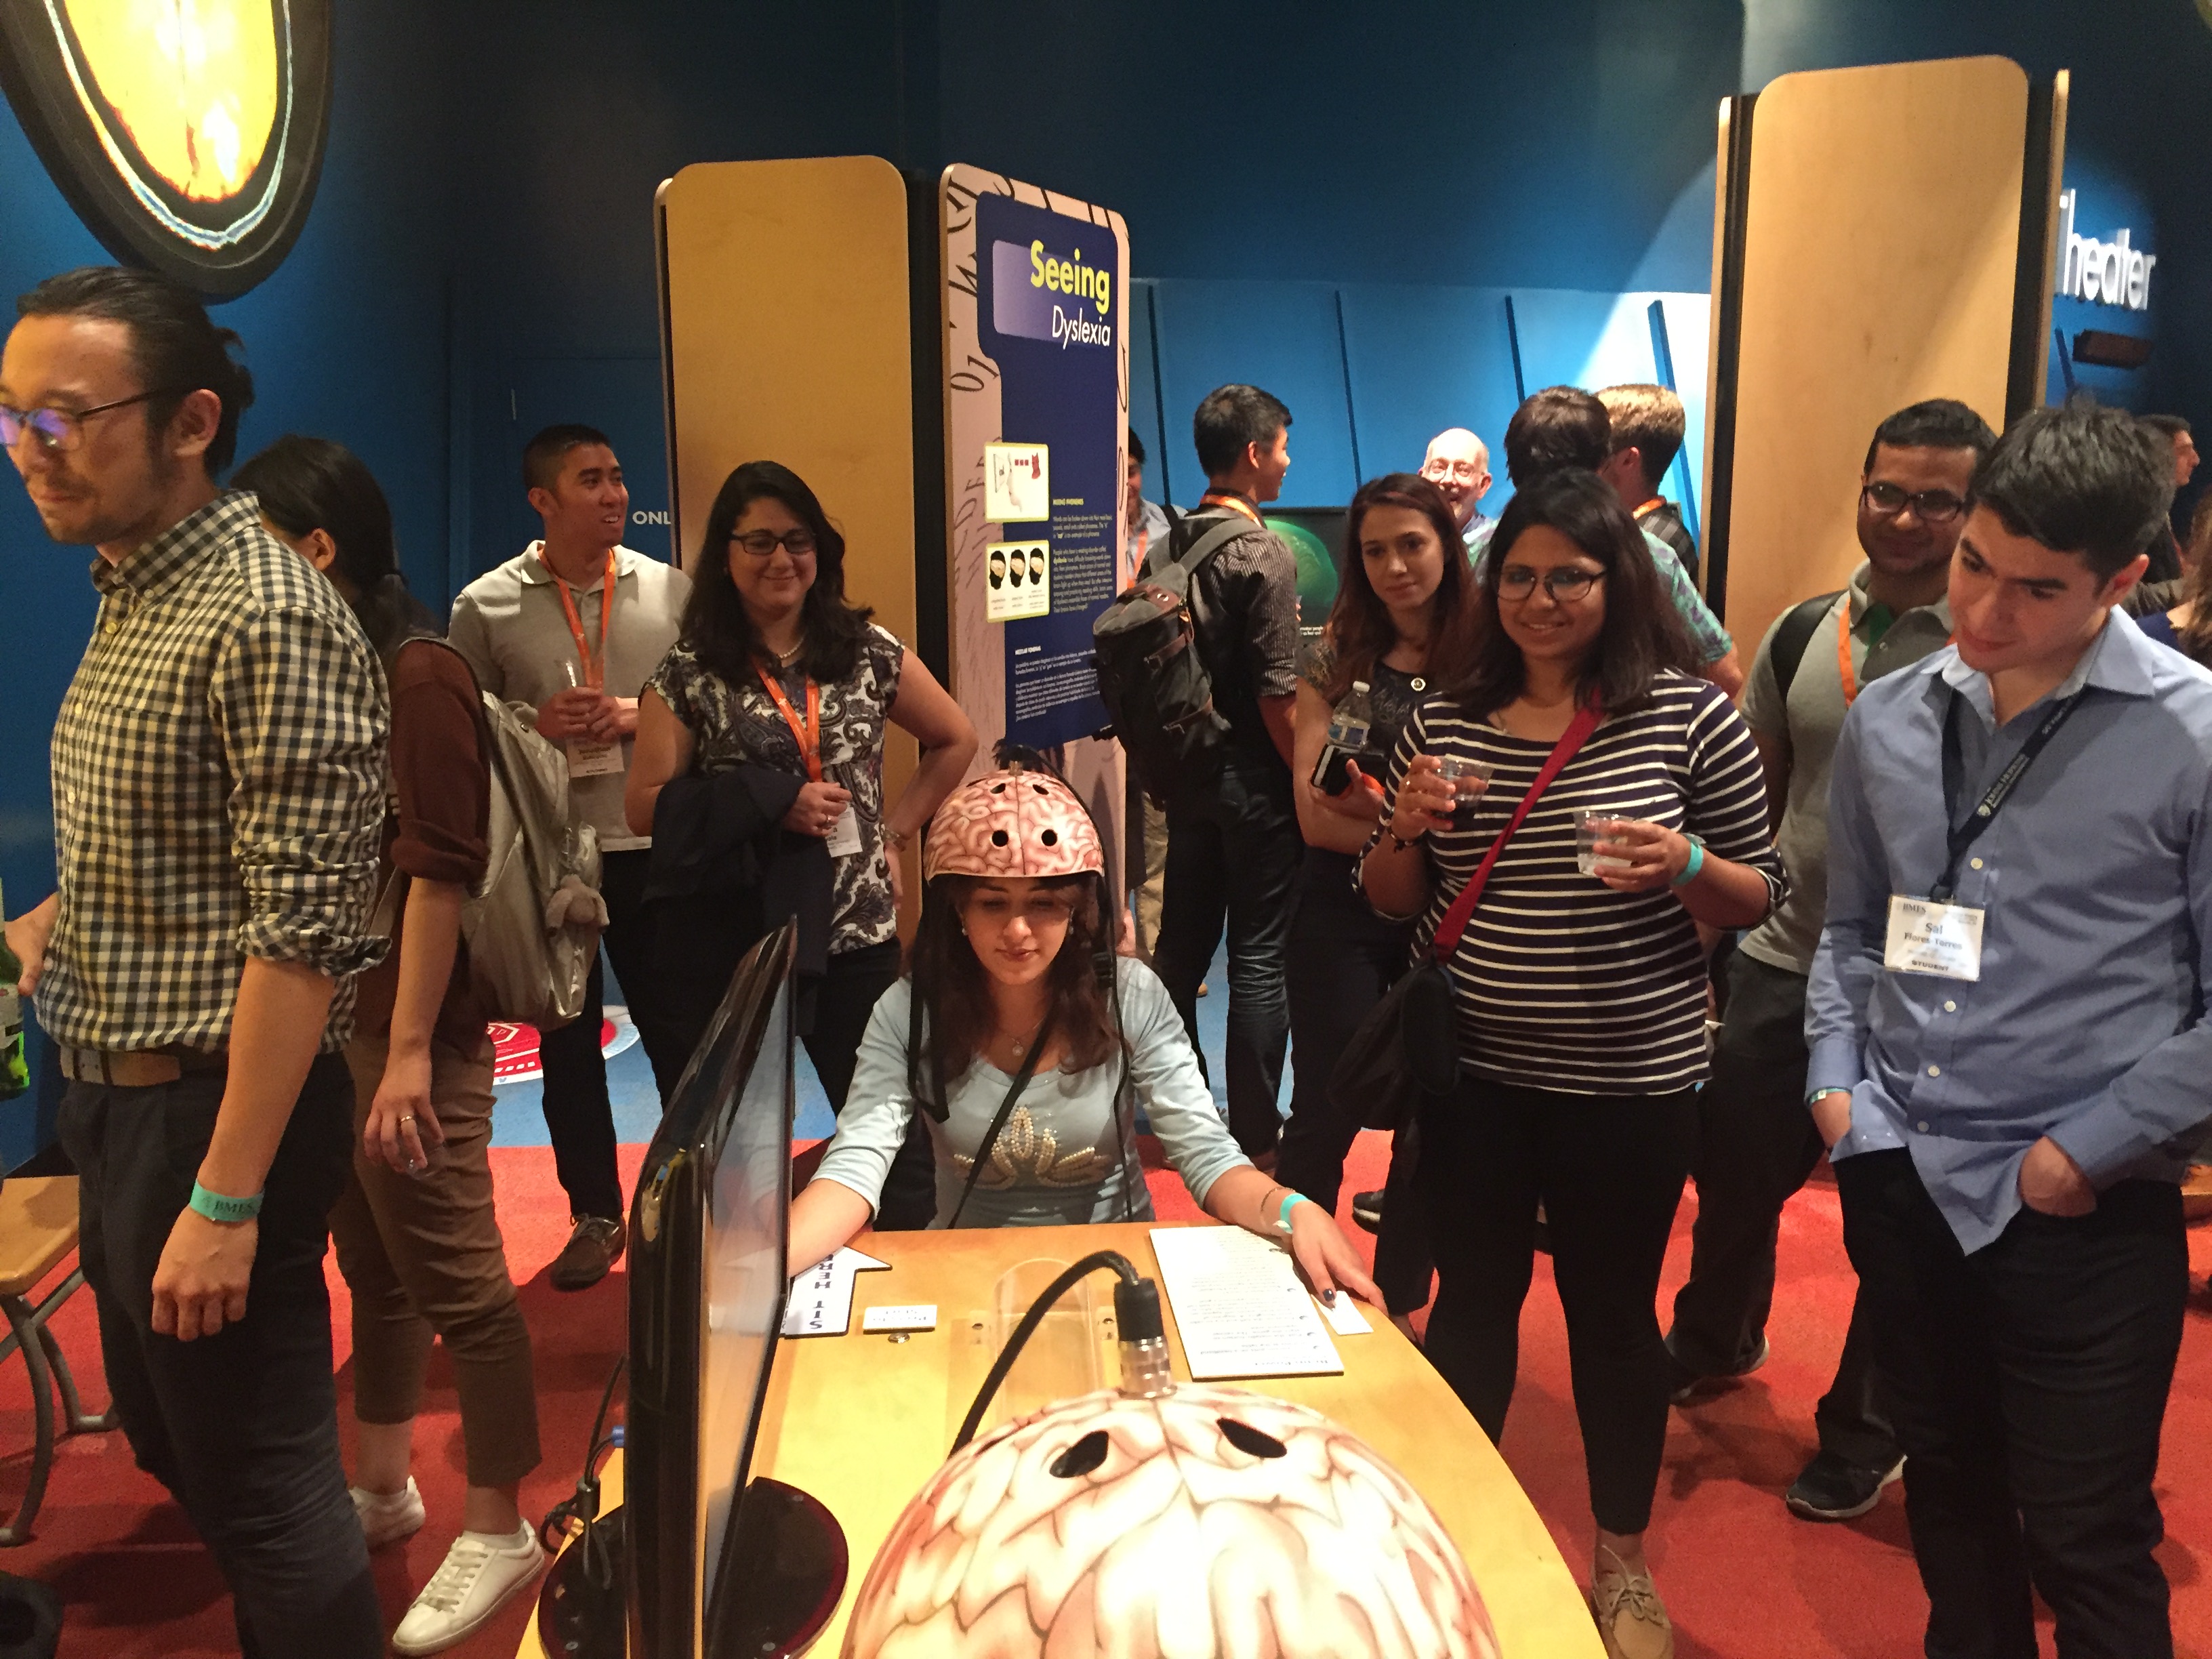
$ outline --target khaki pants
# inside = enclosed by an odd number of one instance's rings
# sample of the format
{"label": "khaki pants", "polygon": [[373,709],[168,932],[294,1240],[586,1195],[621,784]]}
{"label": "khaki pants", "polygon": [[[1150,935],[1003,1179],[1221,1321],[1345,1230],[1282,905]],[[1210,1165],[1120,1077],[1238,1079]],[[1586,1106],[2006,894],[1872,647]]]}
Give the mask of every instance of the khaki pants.
{"label": "khaki pants", "polygon": [[1140,950],[1147,962],[1152,957],[1159,931],[1168,848],[1167,822],[1165,810],[1139,792],[1133,792],[1143,815],[1143,879],[1136,893],[1136,923]]}
{"label": "khaki pants", "polygon": [[387,1425],[409,1422],[416,1415],[433,1335],[445,1342],[459,1394],[469,1485],[495,1488],[514,1484],[541,1462],[529,1334],[509,1273],[495,1217],[488,1155],[493,1106],[492,1047],[487,1037],[473,1054],[433,1042],[431,1098],[446,1139],[441,1147],[426,1147],[431,1167],[420,1177],[402,1174],[364,1152],[361,1137],[386,1062],[386,1039],[357,1036],[345,1051],[356,1091],[352,1158],[348,1184],[330,1217],[340,1269],[352,1292],[356,1416],[363,1423]]}

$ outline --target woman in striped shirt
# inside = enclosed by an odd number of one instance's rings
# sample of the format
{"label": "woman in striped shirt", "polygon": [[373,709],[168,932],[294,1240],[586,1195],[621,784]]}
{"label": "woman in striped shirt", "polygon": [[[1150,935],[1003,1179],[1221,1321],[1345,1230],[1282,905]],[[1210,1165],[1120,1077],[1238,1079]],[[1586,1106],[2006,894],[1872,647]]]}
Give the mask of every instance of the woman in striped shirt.
{"label": "woman in striped shirt", "polygon": [[[1597,1528],[1593,1600],[1609,1655],[1665,1659],[1674,1644],[1642,1548],[1666,1435],[1668,1374],[1654,1304],[1662,1261],[1694,1144],[1694,1091],[1705,1075],[1705,960],[1698,928],[1747,927],[1765,917],[1783,891],[1756,748],[1727,696],[1687,672],[1688,647],[1626,511],[1593,474],[1558,475],[1516,495],[1499,523],[1480,603],[1490,626],[1465,678],[1415,711],[1391,765],[1383,823],[1362,858],[1361,882],[1383,915],[1419,915],[1426,938],[1488,851],[1583,703],[1595,702],[1604,719],[1553,782],[1499,856],[1449,969],[1456,992],[1460,1087],[1423,1115],[1420,1187],[1439,1276],[1426,1352],[1494,1440],[1501,1434],[1516,1376],[1519,1311],[1531,1277],[1537,1206],[1547,1217]],[[1453,757],[1494,768],[1487,791],[1462,806],[1439,765]],[[1604,815],[1593,873],[1577,867],[1577,809]]]}

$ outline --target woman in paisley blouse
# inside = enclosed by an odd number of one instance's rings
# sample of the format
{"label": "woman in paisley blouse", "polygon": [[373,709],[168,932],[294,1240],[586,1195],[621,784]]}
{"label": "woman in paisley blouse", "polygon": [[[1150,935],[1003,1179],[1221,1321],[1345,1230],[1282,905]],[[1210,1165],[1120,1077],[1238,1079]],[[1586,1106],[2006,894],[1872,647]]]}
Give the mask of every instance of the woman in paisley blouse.
{"label": "woman in paisley blouse", "polygon": [[[1295,1064],[1291,1115],[1283,1128],[1277,1175],[1331,1213],[1336,1210],[1346,1158],[1360,1126],[1328,1098],[1328,1080],[1352,1032],[1409,963],[1413,924],[1379,918],[1356,890],[1355,864],[1380,817],[1382,765],[1352,763],[1341,787],[1331,793],[1314,783],[1333,713],[1358,681],[1368,684],[1372,719],[1368,754],[1389,757],[1417,703],[1468,666],[1480,619],[1475,583],[1449,503],[1430,479],[1403,472],[1373,479],[1360,488],[1348,509],[1342,581],[1325,631],[1304,667],[1297,690],[1293,782],[1305,852],[1290,955],[1288,983]],[[1411,1179],[1417,1153],[1412,1128],[1398,1132],[1382,1195],[1360,1194],[1354,1206],[1370,1226],[1369,1205],[1381,1206],[1375,1273],[1392,1315],[1410,1334],[1409,1315],[1427,1304],[1432,1272]]]}
{"label": "woman in paisley blouse", "polygon": [[[728,866],[746,875],[726,904],[663,905],[656,909],[656,955],[671,987],[688,983],[700,994],[673,999],[701,1036],[740,956],[791,909],[760,887],[786,868],[817,879],[823,845],[830,856],[826,963],[819,934],[819,894],[798,898],[803,969],[811,950],[822,971],[810,975],[800,1012],[805,1045],[833,1109],[842,1111],[861,1035],[877,1000],[898,976],[901,858],[912,837],[969,768],[977,741],[967,716],[909,649],[844,597],[844,540],[805,482],[775,461],[742,465],[729,476],[711,507],[679,638],[643,690],[625,806],[638,834],[654,834],[664,792],[676,780],[697,777],[740,786],[730,797],[754,817],[717,808],[716,819],[751,831]],[[917,1135],[895,1188],[890,1224],[920,1226],[928,1216],[927,1146]],[[920,765],[896,803],[884,801],[883,751],[889,726],[911,733],[922,750]]]}
{"label": "woman in paisley blouse", "polygon": [[[939,809],[925,847],[927,891],[909,975],[886,992],[869,1022],[846,1111],[817,1173],[792,1209],[789,1267],[800,1273],[826,1257],[867,1224],[910,1122],[925,1122],[934,1151],[937,1226],[1042,1225],[1151,1218],[1153,1212],[1134,1142],[1137,1101],[1194,1200],[1217,1218],[1287,1243],[1316,1291],[1332,1298],[1338,1285],[1377,1303],[1355,1250],[1322,1210],[1255,1170],[1226,1133],[1166,989],[1149,968],[1109,948],[1102,850],[1095,826],[1073,790],[1030,756],[1002,750],[1002,769],[962,787]],[[994,1138],[990,1132],[1027,1060],[1035,1068]]]}

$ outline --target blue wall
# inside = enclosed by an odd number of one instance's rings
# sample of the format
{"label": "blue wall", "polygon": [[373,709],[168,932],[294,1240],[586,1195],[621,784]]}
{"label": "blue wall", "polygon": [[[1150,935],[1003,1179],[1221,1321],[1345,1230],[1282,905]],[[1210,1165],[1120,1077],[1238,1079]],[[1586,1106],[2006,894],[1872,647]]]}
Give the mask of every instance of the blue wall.
{"label": "blue wall", "polygon": [[[577,416],[609,426],[629,463],[640,513],[666,505],[653,392],[657,337],[650,215],[653,186],[689,161],[870,152],[925,171],[960,158],[1048,183],[1126,213],[1138,275],[1156,281],[1157,340],[1139,307],[1133,396],[1142,415],[1157,343],[1173,493],[1190,499],[1187,413],[1199,392],[1231,374],[1274,386],[1297,409],[1295,496],[1340,501],[1360,471],[1407,465],[1427,430],[1466,419],[1495,439],[1510,401],[1489,307],[1506,291],[1553,290],[1566,317],[1626,289],[1699,291],[1709,286],[1715,102],[1790,70],[1985,52],[2076,74],[2070,150],[2093,234],[2127,221],[2159,258],[2153,364],[2106,394],[2212,422],[2211,35],[2186,0],[1416,0],[1387,9],[1139,0],[1106,9],[1000,0],[664,1],[649,8],[555,0],[338,3],[332,139],[315,210],[287,265],[220,316],[246,337],[261,394],[243,434],[247,450],[289,428],[339,436],[370,459],[392,496],[410,579],[434,603],[514,550],[532,528],[514,472],[520,441],[542,420]],[[0,867],[13,908],[52,884],[45,739],[93,611],[83,552],[50,546],[14,485],[0,480]],[[0,113],[0,295],[103,253],[53,187],[10,116]],[[33,1137],[0,1113],[0,1162]],[[2088,307],[2100,325],[2145,331],[2152,320]]]}

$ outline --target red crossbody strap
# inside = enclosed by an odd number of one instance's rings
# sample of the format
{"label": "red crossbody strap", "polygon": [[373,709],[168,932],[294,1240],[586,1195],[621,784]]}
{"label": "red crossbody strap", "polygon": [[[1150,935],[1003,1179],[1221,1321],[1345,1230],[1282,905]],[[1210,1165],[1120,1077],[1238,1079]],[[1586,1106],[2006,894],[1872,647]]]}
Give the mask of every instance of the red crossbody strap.
{"label": "red crossbody strap", "polygon": [[1455,951],[1481,896],[1490,874],[1502,851],[1546,789],[1576,754],[1601,721],[1604,711],[1592,703],[1581,708],[1555,745],[1515,811],[1439,924],[1431,951],[1439,963],[1446,963]]}

